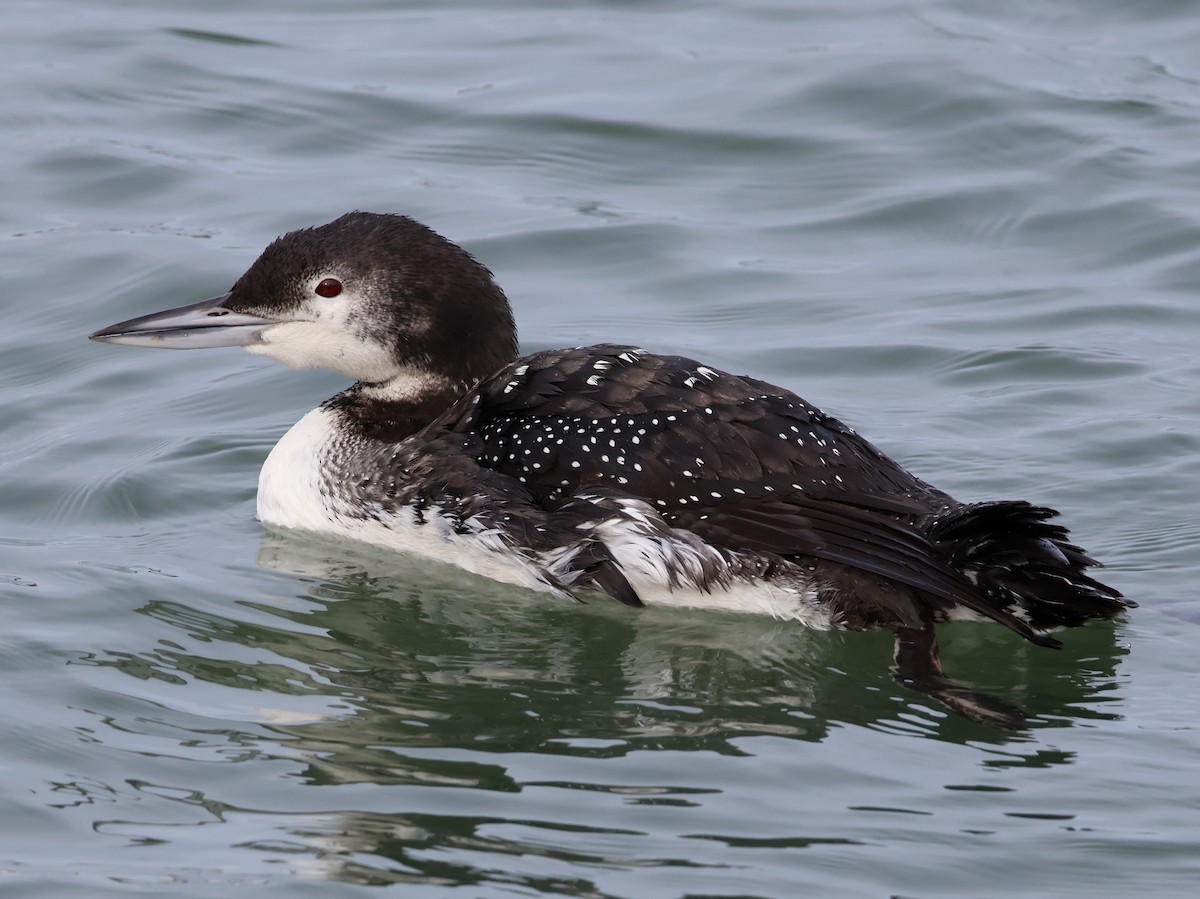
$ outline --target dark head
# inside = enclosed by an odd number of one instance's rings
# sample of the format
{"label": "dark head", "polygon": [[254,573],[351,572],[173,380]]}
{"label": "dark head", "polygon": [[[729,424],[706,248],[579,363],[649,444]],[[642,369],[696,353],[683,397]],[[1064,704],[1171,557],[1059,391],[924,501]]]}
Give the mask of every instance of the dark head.
{"label": "dark head", "polygon": [[91,334],[93,339],[136,345],[184,348],[237,345],[297,368],[328,368],[364,382],[449,381],[455,386],[472,384],[513,360],[518,349],[510,305],[488,270],[465,251],[413,219],[397,215],[352,212],[326,225],[287,233],[270,245],[224,297],[124,322]]}

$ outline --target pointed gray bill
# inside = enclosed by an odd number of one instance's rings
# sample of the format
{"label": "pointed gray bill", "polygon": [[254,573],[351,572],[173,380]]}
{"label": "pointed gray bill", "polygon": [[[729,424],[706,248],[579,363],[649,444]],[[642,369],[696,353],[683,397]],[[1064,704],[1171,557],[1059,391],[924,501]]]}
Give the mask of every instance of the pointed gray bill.
{"label": "pointed gray bill", "polygon": [[279,322],[270,319],[229,310],[222,305],[230,298],[226,295],[189,305],[158,312],[121,322],[94,332],[88,339],[109,343],[142,347],[177,349],[190,349],[248,345],[258,342],[263,329]]}

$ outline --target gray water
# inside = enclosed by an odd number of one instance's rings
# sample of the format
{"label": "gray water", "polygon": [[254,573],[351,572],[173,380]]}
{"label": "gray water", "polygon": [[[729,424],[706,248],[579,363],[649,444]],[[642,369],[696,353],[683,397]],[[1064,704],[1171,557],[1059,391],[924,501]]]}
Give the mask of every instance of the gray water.
{"label": "gray water", "polygon": [[[390,886],[405,896],[753,897],[1193,895],[1200,872],[1200,743],[1196,681],[1200,282],[1200,4],[1176,2],[946,3],[393,2],[5,0],[2,78],[0,528],[0,895],[371,896]],[[684,354],[785,385],[849,422],[916,472],[963,499],[1024,498],[1060,508],[1078,540],[1107,564],[1106,579],[1143,605],[1125,621],[1071,631],[1061,652],[1037,649],[995,626],[955,624],[941,635],[948,670],[1036,716],[1027,731],[1007,734],[949,715],[890,679],[888,635],[809,633],[765,618],[561,604],[433,564],[262,529],[253,516],[256,472],[273,443],[302,413],[345,384],[331,373],[294,373],[237,352],[157,353],[89,344],[86,333],[120,319],[221,293],[275,235],[358,208],[412,214],[464,245],[493,269],[513,300],[526,350],[611,339]]]}

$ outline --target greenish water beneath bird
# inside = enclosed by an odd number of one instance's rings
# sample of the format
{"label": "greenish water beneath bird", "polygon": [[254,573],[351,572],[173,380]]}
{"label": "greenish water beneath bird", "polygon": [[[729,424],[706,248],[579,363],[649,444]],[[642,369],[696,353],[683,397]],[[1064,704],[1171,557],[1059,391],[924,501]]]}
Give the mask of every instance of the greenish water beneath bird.
{"label": "greenish water beneath bird", "polygon": [[[188,9],[132,0],[12,4],[0,104],[8,130],[0,227],[4,272],[0,433],[0,710],[0,895],[43,896],[287,894],[364,896],[390,886],[415,896],[739,896],[1190,895],[1200,870],[1194,651],[1200,401],[1196,397],[1200,273],[1196,19],[1192,4],[790,4],[441,4],[224,2]],[[330,373],[288,371],[237,352],[148,353],[88,344],[86,334],[113,321],[222,293],[274,236],[355,208],[411,214],[460,243],[491,268],[513,302],[525,350],[603,341],[633,342],[781,384],[846,421],[919,475],[962,499],[1024,498],[1056,507],[1114,585],[1142,604],[1126,621],[1067,632],[1063,651],[1040,650],[993,626],[954,624],[941,637],[947,670],[1037,716],[1026,732],[1003,733],[949,715],[892,681],[888,634],[829,634],[752,616],[557,603],[432,563],[264,528],[253,519],[257,467],[293,421],[346,383]]]}

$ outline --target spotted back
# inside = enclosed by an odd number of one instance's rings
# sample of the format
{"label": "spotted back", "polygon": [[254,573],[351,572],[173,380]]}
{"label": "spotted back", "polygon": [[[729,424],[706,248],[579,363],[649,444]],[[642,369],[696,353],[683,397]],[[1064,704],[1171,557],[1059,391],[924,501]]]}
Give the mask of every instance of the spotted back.
{"label": "spotted back", "polygon": [[603,345],[539,353],[514,363],[480,385],[477,400],[455,428],[474,434],[477,462],[517,479],[535,495],[553,500],[596,487],[646,499],[668,517],[761,498],[807,500],[818,498],[862,504],[890,513],[913,514],[934,509],[944,497],[887,458],[849,428],[788,391],[760,381],[715,370],[687,358],[654,355],[630,346]]}

